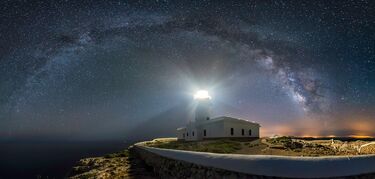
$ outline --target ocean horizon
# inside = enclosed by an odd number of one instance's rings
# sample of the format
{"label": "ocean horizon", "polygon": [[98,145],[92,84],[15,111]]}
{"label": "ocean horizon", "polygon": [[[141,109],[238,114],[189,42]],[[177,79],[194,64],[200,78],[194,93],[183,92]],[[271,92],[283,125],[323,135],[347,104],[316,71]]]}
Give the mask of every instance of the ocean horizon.
{"label": "ocean horizon", "polygon": [[0,178],[66,178],[74,165],[82,158],[102,156],[106,154],[123,150],[133,143],[132,142],[116,141],[25,141],[13,140],[11,141],[0,141],[0,151],[1,155],[0,166]]}

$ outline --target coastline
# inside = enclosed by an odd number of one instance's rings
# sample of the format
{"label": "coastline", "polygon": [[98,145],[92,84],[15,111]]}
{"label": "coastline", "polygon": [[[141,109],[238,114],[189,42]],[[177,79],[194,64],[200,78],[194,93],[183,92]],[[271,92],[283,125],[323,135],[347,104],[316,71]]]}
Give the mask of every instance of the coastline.
{"label": "coastline", "polygon": [[[191,177],[208,177],[219,176],[224,173],[235,176],[235,178],[254,176],[266,178],[269,177],[277,177],[291,178],[300,177],[309,178],[332,177],[340,177],[355,176],[359,178],[363,177],[374,176],[375,168],[367,164],[375,162],[375,155],[341,156],[303,157],[293,156],[259,155],[224,154],[178,150],[160,148],[148,146],[151,141],[145,141],[134,144],[127,150],[102,157],[95,158],[83,159],[79,162],[80,165],[75,167],[75,172],[72,173],[71,178],[79,178],[83,176],[90,178],[105,177],[103,178],[120,177],[135,178],[142,176],[143,178],[172,177],[186,178]],[[296,167],[300,169],[297,171],[290,169]],[[120,166],[125,170],[117,170]]]}
{"label": "coastline", "polygon": [[76,162],[82,158],[101,156],[121,150],[128,147],[132,143],[126,143],[120,140],[116,141],[69,141],[63,140],[59,141],[37,140],[30,141],[30,140],[8,140],[4,141],[0,141],[0,151],[2,155],[0,166],[1,169],[0,178],[58,178],[66,178],[74,165],[76,165]]}

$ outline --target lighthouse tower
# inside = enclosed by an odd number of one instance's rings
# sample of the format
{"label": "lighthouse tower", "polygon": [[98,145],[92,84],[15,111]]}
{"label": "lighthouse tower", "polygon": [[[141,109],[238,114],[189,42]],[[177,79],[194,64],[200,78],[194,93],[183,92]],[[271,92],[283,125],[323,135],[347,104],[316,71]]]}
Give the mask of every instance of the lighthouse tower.
{"label": "lighthouse tower", "polygon": [[198,103],[195,111],[195,121],[198,123],[204,122],[205,121],[210,120],[211,112],[211,107],[212,105],[211,100],[211,96],[209,96],[208,92],[204,90],[199,90],[194,96],[194,98],[197,102]]}
{"label": "lighthouse tower", "polygon": [[221,138],[259,138],[260,127],[259,123],[253,122],[246,120],[232,117],[224,116],[216,117],[211,119],[211,106],[212,108],[211,97],[206,90],[199,90],[194,96],[196,106],[195,111],[195,121],[190,121],[185,127],[177,128],[177,139],[185,141],[193,141],[210,139]]}

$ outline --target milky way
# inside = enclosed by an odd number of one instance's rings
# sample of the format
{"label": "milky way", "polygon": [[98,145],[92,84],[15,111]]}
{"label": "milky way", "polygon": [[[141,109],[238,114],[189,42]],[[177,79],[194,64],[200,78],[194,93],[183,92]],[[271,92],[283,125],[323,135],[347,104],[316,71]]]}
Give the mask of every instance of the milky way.
{"label": "milky way", "polygon": [[[148,1],[133,3],[121,1],[95,2],[65,2],[49,1],[36,3],[14,2],[4,2],[1,15],[0,122],[0,138],[20,137],[59,138],[135,138],[173,135],[175,128],[191,119],[192,93],[200,89],[208,89],[213,95],[214,115],[232,115],[263,123],[264,134],[285,133],[301,135],[375,135],[373,128],[352,128],[352,123],[358,122],[374,126],[375,83],[374,40],[374,17],[370,15],[374,10],[374,5],[366,1],[356,2],[348,1],[329,3],[323,1],[312,4],[308,2],[270,3],[259,1],[245,3],[217,2],[154,2]],[[152,132],[143,134],[138,131],[151,130],[155,122],[161,125]],[[318,126],[324,126],[317,130],[305,130]],[[284,125],[286,129],[276,128]]]}

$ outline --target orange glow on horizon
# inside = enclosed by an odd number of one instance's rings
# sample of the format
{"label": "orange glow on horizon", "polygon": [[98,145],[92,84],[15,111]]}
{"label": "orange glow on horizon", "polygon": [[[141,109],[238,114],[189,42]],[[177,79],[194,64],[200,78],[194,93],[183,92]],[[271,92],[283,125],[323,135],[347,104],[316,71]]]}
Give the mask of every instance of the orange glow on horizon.
{"label": "orange glow on horizon", "polygon": [[360,138],[358,139],[363,138],[375,138],[375,136],[359,135],[351,135],[348,137],[356,138]]}
{"label": "orange glow on horizon", "polygon": [[[375,136],[360,135],[356,135],[340,136],[331,135],[327,136],[318,136],[310,135],[296,136],[292,135],[292,137],[308,138],[355,138],[362,139],[371,138],[375,138]],[[269,136],[263,136],[266,137],[271,137],[271,135],[267,135]],[[284,136],[284,135],[280,135],[280,136]],[[287,135],[285,135],[285,136],[289,136]]]}
{"label": "orange glow on horizon", "polygon": [[262,124],[261,133],[262,136],[272,136],[276,135],[283,136],[309,137],[316,138],[338,138],[342,137],[361,138],[375,138],[375,122],[373,119],[356,116],[350,116],[343,118],[327,119],[323,120],[307,118],[297,119],[293,122],[283,123],[266,123]]}

